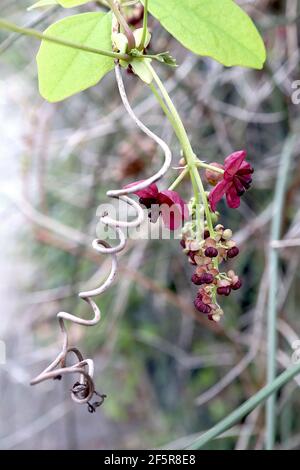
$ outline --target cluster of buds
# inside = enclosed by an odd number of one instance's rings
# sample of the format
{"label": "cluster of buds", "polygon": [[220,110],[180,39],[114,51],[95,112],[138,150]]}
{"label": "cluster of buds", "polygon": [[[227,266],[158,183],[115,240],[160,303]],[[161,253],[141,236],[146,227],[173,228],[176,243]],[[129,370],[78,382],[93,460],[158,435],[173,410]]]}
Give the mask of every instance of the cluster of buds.
{"label": "cluster of buds", "polygon": [[239,250],[232,238],[232,231],[223,227],[220,223],[214,229],[213,237],[208,230],[204,230],[202,239],[197,240],[189,229],[183,231],[183,237],[181,241],[181,245],[191,264],[196,267],[191,279],[194,284],[199,286],[196,298],[194,304],[198,311],[207,315],[211,321],[219,322],[223,315],[223,311],[220,307],[217,301],[217,295],[222,296],[228,296],[233,291],[240,289],[242,285],[241,281],[234,271],[230,270],[226,273],[220,272],[219,265],[224,261],[234,258],[239,254]]}

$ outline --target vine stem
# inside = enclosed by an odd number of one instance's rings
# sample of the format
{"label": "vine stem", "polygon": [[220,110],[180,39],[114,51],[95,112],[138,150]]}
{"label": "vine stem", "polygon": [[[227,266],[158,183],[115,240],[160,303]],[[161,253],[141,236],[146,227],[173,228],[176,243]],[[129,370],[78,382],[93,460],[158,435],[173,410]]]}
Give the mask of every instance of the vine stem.
{"label": "vine stem", "polygon": [[[277,329],[277,304],[278,280],[278,251],[273,247],[272,242],[280,238],[284,199],[285,191],[292,153],[295,141],[294,137],[288,139],[282,153],[281,164],[279,165],[277,181],[274,200],[273,211],[274,216],[272,221],[270,247],[269,250],[269,286],[268,313],[267,350],[267,377],[268,383],[272,383],[276,376]],[[266,450],[272,450],[275,444],[276,424],[276,395],[272,394],[267,402],[266,413]]]}
{"label": "vine stem", "polygon": [[126,20],[122,14],[119,7],[119,3],[115,0],[107,0],[107,2],[119,23],[122,27],[127,38],[128,42],[128,47],[129,51],[132,49],[134,49],[136,45],[135,38],[131,29]]}
{"label": "vine stem", "polygon": [[0,18],[0,29],[3,29],[24,35],[30,36],[40,40],[44,40],[53,43],[82,51],[100,55],[110,57],[114,59],[129,61],[129,55],[110,51],[107,51],[83,45],[42,33],[34,29],[30,28],[24,28]]}
{"label": "vine stem", "polygon": [[176,123],[169,109],[154,85],[152,82],[149,86],[152,92],[159,103],[160,106],[167,117],[173,128],[176,129]]}
{"label": "vine stem", "polygon": [[[129,62],[131,58],[130,54],[124,54],[116,52],[103,50],[87,46],[63,39],[46,34],[36,30],[32,28],[21,27],[13,23],[0,18],[0,29],[2,29],[16,33],[21,35],[25,35],[43,41],[43,40],[49,42],[85,52],[104,56],[109,57],[116,60],[121,60]],[[138,60],[151,59],[161,62],[158,55],[147,55],[141,54],[133,57]]]}
{"label": "vine stem", "polygon": [[[160,91],[168,109],[167,117],[172,116],[171,123],[177,136],[180,141],[190,175],[193,188],[196,205],[197,209],[200,206],[199,195],[200,194],[204,206],[206,218],[211,238],[214,237],[214,230],[210,211],[207,198],[200,175],[197,168],[199,161],[193,150],[185,128],[173,102],[159,77],[150,63],[146,62],[145,63],[152,75],[154,80]],[[197,211],[197,223],[199,230],[201,226],[200,218]],[[164,106],[163,111],[165,112]],[[156,98],[157,94],[155,94]],[[161,104],[160,99],[159,102]]]}
{"label": "vine stem", "polygon": [[291,380],[300,374],[300,364],[299,364],[286,370],[273,381],[258,392],[239,407],[224,419],[208,431],[204,433],[195,441],[189,446],[186,448],[192,450],[197,450],[201,448],[210,441],[229,429],[263,402]]}

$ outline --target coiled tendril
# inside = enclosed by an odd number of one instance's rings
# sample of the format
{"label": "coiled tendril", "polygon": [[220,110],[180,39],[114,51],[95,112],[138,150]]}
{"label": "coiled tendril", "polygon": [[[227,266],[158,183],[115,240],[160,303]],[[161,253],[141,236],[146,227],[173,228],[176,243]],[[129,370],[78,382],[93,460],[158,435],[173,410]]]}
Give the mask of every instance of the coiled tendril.
{"label": "coiled tendril", "polygon": [[[69,348],[68,333],[65,325],[65,321],[70,321],[77,324],[85,326],[92,326],[98,323],[101,318],[101,312],[93,298],[102,294],[110,287],[116,277],[118,265],[117,256],[125,247],[126,243],[126,237],[122,229],[134,228],[140,226],[144,220],[144,212],[140,205],[129,196],[136,192],[146,188],[163,177],[170,167],[172,158],[172,154],[169,147],[166,143],[143,124],[135,114],[128,100],[125,89],[120,66],[116,63],[115,72],[119,91],[124,107],[141,131],[157,143],[159,147],[163,150],[165,157],[163,165],[156,174],[142,182],[128,188],[108,191],[107,196],[121,200],[130,206],[134,208],[136,215],[134,219],[130,221],[115,220],[104,214],[100,219],[101,222],[115,231],[119,241],[118,245],[113,247],[105,241],[96,238],[91,245],[97,252],[111,256],[111,271],[105,282],[99,287],[93,290],[79,293],[79,297],[86,301],[91,307],[94,314],[94,319],[87,320],[66,312],[59,312],[57,316],[63,337],[63,343],[62,350],[53,362],[36,377],[31,382],[32,386],[50,379],[60,379],[65,375],[78,375],[79,381],[74,384],[71,391],[71,396],[74,402],[81,404],[88,404],[88,408],[90,412],[94,412],[96,407],[100,406],[105,399],[105,395],[100,395],[96,392],[93,378],[94,372],[94,364],[92,359],[85,359],[77,348]],[[76,357],[78,362],[70,366],[67,365],[67,358],[72,353]],[[101,399],[91,404],[90,402],[94,394],[98,395]]]}

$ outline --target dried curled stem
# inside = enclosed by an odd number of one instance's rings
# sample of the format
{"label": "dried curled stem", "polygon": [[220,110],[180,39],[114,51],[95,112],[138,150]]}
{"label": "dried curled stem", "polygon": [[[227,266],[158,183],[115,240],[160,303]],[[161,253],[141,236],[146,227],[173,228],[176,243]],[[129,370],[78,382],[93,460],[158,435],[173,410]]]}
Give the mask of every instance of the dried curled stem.
{"label": "dried curled stem", "polygon": [[[79,293],[79,297],[86,301],[90,306],[94,314],[93,318],[89,320],[77,317],[72,314],[65,312],[59,312],[57,316],[63,337],[63,343],[62,350],[51,364],[35,378],[31,381],[31,385],[35,385],[44,381],[51,379],[60,379],[65,375],[78,375],[79,381],[74,384],[71,391],[71,396],[74,402],[81,404],[88,404],[89,411],[94,412],[96,407],[101,405],[105,399],[105,395],[100,395],[95,391],[95,387],[93,379],[94,371],[94,365],[93,360],[84,358],[78,349],[69,347],[68,334],[67,330],[65,326],[65,321],[70,321],[77,324],[85,326],[92,326],[98,323],[101,318],[101,312],[93,298],[102,294],[111,286],[116,276],[118,267],[117,256],[125,247],[126,243],[126,237],[122,229],[137,227],[143,223],[144,219],[144,213],[139,204],[129,197],[131,195],[137,191],[145,188],[162,178],[171,166],[172,154],[168,145],[141,122],[135,114],[128,100],[123,82],[120,65],[116,64],[115,70],[118,87],[121,98],[125,108],[128,113],[142,132],[155,141],[158,145],[163,150],[165,157],[163,165],[157,173],[148,179],[129,188],[111,191],[107,192],[107,196],[121,200],[135,209],[136,217],[131,221],[125,221],[115,220],[105,215],[100,218],[101,222],[116,231],[119,242],[117,246],[112,247],[105,241],[98,239],[94,240],[92,246],[97,252],[111,256],[111,270],[105,282],[96,289]],[[71,353],[74,354],[78,362],[70,366],[67,365],[67,358]],[[95,393],[100,397],[100,401],[91,404],[90,401]]]}

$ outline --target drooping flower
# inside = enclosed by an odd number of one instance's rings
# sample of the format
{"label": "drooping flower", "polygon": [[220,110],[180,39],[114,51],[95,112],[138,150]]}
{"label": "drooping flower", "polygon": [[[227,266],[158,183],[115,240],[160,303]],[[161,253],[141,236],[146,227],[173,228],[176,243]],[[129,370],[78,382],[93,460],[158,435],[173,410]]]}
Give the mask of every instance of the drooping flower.
{"label": "drooping flower", "polygon": [[[139,203],[149,209],[153,206],[158,206],[159,210],[159,215],[161,215],[165,226],[173,231],[179,228],[185,220],[189,218],[188,206],[176,191],[167,190],[159,191],[156,184],[152,184],[145,189],[136,191],[135,193],[139,198]],[[143,181],[139,181],[126,186],[125,188],[134,187]]]}
{"label": "drooping flower", "polygon": [[252,175],[254,171],[251,165],[245,161],[247,154],[245,150],[234,152],[225,159],[223,179],[213,188],[209,195],[209,200],[212,211],[216,211],[217,203],[221,200],[224,195],[226,195],[227,204],[231,208],[238,208],[240,204],[240,198],[250,186],[252,181]]}

